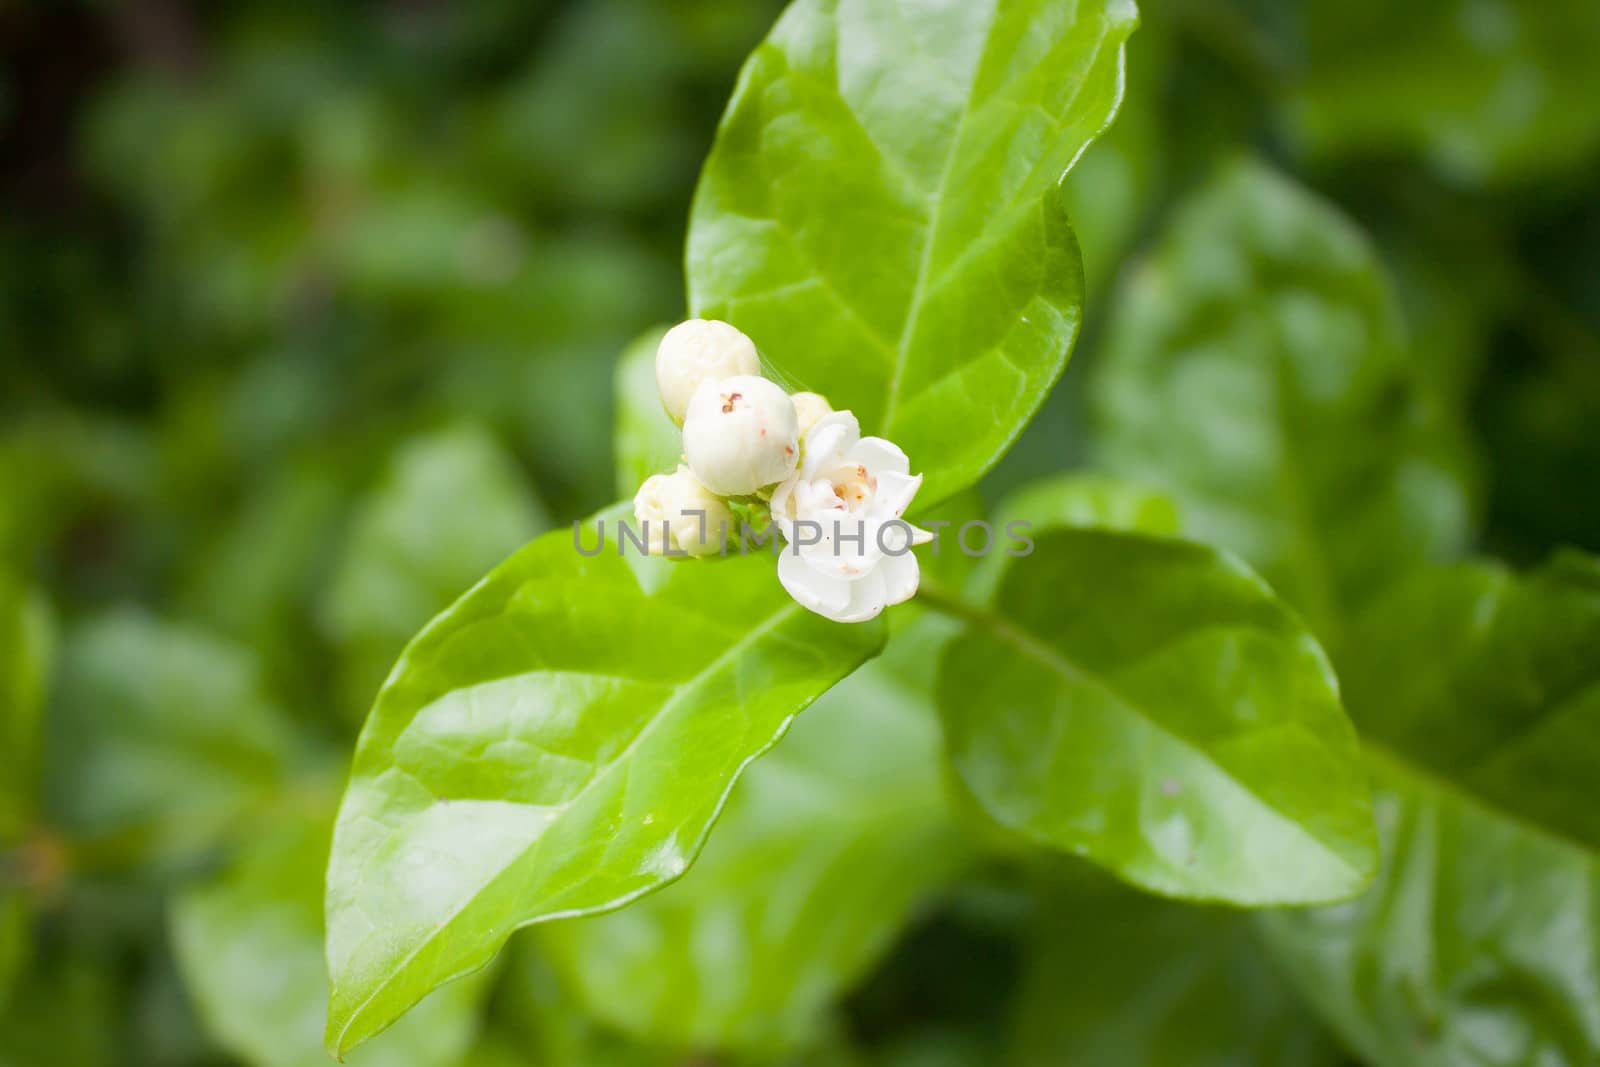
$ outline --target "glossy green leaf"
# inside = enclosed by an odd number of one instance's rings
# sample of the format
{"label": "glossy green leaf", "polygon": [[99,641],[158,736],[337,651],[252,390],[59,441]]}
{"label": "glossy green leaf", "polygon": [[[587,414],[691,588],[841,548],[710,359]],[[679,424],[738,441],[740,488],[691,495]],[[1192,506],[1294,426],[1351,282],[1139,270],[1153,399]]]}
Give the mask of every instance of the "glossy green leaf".
{"label": "glossy green leaf", "polygon": [[1417,775],[1398,763],[1379,761],[1377,811],[1385,858],[1383,872],[1371,892],[1333,908],[1271,914],[1262,920],[1269,944],[1294,981],[1351,1048],[1375,1067],[1511,1067],[1532,1064],[1589,1064],[1600,1060],[1600,865],[1594,852],[1581,850],[1482,806],[1442,780]]}
{"label": "glossy green leaf", "polygon": [[129,858],[172,856],[213,845],[231,828],[260,813],[290,769],[295,743],[285,715],[263,693],[257,665],[250,651],[197,629],[159,621],[127,609],[101,615],[66,633],[48,748],[47,801],[55,823],[74,834],[116,840]]}
{"label": "glossy green leaf", "polygon": [[1088,884],[1044,893],[1026,940],[1027,968],[1017,996],[1010,1062],[1021,1067],[1055,1064],[1087,1064],[1104,1067],[1335,1067],[1345,1062],[1339,1047],[1283,980],[1255,938],[1248,917],[1231,910],[1178,905],[1105,885]]}
{"label": "glossy green leaf", "polygon": [[[607,545],[594,557],[578,553],[575,530],[551,531],[497,568],[413,640],[382,691],[363,731],[335,835],[328,885],[329,962],[334,982],[327,1045],[343,1051],[382,1029],[433,987],[485,964],[515,928],[550,919],[609,910],[670,882],[689,869],[739,772],[781,736],[796,712],[878,650],[882,627],[837,625],[806,612],[784,594],[766,553],[700,564],[619,555],[615,520],[621,508],[609,512]],[[590,523],[581,543],[593,552],[597,533]]]}
{"label": "glossy green leaf", "polygon": [[1380,0],[1311,0],[1303,10],[1303,62],[1287,104],[1291,129],[1313,154],[1410,151],[1423,156],[1444,178],[1470,184],[1528,178],[1582,163],[1600,143],[1600,111],[1574,103],[1600,96],[1600,70],[1592,60],[1600,50],[1600,9],[1589,0],[1542,0],[1534,5],[1507,0],[1421,0],[1398,7]]}
{"label": "glossy green leaf", "polygon": [[617,493],[624,499],[631,499],[645,479],[654,474],[675,470],[682,457],[682,435],[663,409],[655,373],[655,354],[665,330],[658,328],[645,333],[625,349],[617,363],[614,379],[616,422],[614,440]]}
{"label": "glossy green leaf", "polygon": [[1600,715],[1600,563],[1576,552],[1562,554],[1524,579],[1484,564],[1422,572],[1374,603],[1359,621],[1343,666],[1351,712],[1363,727],[1378,783],[1384,870],[1374,891],[1352,904],[1275,919],[1267,926],[1275,948],[1307,993],[1352,1046],[1377,1065],[1588,1063],[1600,1055],[1600,842],[1592,800]]}
{"label": "glossy green leaf", "polygon": [[[185,889],[173,900],[171,918],[173,943],[186,986],[211,1034],[225,1049],[251,1067],[322,1067],[330,1062],[321,1042],[327,1010],[328,977],[323,951],[322,875],[329,842],[328,827],[296,814],[269,835],[250,843],[226,873]],[[475,979],[447,985],[352,1060],[359,1067],[450,1067],[461,1062],[474,1037],[485,982]]]}
{"label": "glossy green leaf", "polygon": [[938,723],[927,695],[910,685],[887,664],[903,641],[913,650],[913,666],[927,662],[916,633],[897,634],[887,654],[851,676],[809,708],[780,747],[757,763],[737,785],[706,853],[684,880],[615,914],[550,925],[541,938],[590,1013],[644,1039],[670,1046],[767,1052],[804,1045],[825,1032],[824,1020],[834,1001],[883,953],[923,900],[963,863],[968,854],[946,808],[940,772]]}
{"label": "glossy green leaf", "polygon": [[951,758],[963,782],[992,819],[1037,843],[1082,854],[1136,885],[1167,895],[1256,906],[1324,901],[1356,893],[1371,879],[1377,859],[1371,818],[1355,736],[1340,707],[1335,679],[1322,649],[1258,577],[1232,558],[1197,544],[1108,531],[1063,529],[1037,534],[1035,552],[1008,565],[989,608],[968,609],[969,633],[950,647],[939,668],[939,704]]}
{"label": "glossy green leaf", "polygon": [[922,499],[930,505],[971,484],[1005,452],[1061,373],[1080,326],[1083,294],[1082,263],[1058,193],[1058,180],[1114,115],[1122,87],[1122,47],[1138,18],[1131,0],[797,0],[743,70],[696,194],[688,243],[689,303],[694,314],[730,320],[750,334],[779,376],[856,412],[864,429],[900,443],[926,478]]}
{"label": "glossy green leaf", "polygon": [[1368,241],[1332,208],[1260,166],[1237,162],[1185,205],[1157,250],[1132,271],[1120,295],[1094,385],[1101,460],[1115,473],[1170,490],[1178,500],[1188,535],[1238,552],[1329,639],[1347,608],[1417,562],[1456,551],[1464,541],[1469,510],[1455,440],[1431,409],[1407,358],[1391,291]]}
{"label": "glossy green leaf", "polygon": [[1422,572],[1374,603],[1361,622],[1360,643],[1342,670],[1348,704],[1365,736],[1426,771],[1444,778],[1498,807],[1600,854],[1600,808],[1595,803],[1595,769],[1600,766],[1600,558],[1567,551],[1521,580],[1500,567],[1477,565]]}

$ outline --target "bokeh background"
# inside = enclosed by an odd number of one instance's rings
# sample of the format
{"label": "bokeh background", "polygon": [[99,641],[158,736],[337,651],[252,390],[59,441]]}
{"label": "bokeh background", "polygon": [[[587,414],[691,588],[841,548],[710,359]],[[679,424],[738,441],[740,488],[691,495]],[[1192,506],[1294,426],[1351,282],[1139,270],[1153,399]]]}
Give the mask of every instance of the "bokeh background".
{"label": "bokeh background", "polygon": [[[372,695],[408,635],[532,535],[631,493],[612,473],[612,368],[631,338],[683,315],[682,242],[693,184],[740,63],[782,6],[769,0],[394,0],[384,3],[0,2],[0,585],[30,605],[0,654],[12,690],[29,684],[14,648],[49,642],[42,722],[0,727],[0,774],[15,800],[0,808],[0,1065],[319,1063],[318,869],[347,754]],[[1241,149],[1273,161],[1337,203],[1373,234],[1398,285],[1429,387],[1470,425],[1484,549],[1526,563],[1565,543],[1600,550],[1600,27],[1591,1],[1152,0],[1130,52],[1128,100],[1113,132],[1084,158],[1068,186],[1090,277],[1086,333],[1064,381],[1036,423],[983,487],[990,497],[1085,456],[1080,386],[1124,260],[1159,230],[1171,203]],[[807,1062],[869,1062],[859,1050],[909,1049],[897,1062],[952,1063],[1021,996],[1011,897],[980,878],[928,913],[839,1010],[838,1047]],[[734,1063],[707,1050],[644,1053],[577,1010],[536,953],[512,951],[476,1014],[457,1014],[355,1064]],[[230,863],[242,844],[300,827],[242,871]],[[220,878],[260,892],[212,897]],[[229,981],[255,996],[242,1019]],[[198,957],[229,960],[225,975],[193,964]],[[42,767],[22,758],[42,734]]]}

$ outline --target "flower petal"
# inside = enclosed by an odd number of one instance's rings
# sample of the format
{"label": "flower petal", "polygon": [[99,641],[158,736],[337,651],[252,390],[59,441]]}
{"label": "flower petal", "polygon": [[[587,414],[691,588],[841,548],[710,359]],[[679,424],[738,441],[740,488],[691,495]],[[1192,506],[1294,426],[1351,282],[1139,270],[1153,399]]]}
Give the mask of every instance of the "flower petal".
{"label": "flower petal", "polygon": [[908,509],[922,483],[922,475],[910,476],[892,472],[877,473],[878,482],[873,503],[873,513],[889,518],[898,518]]}
{"label": "flower petal", "polygon": [[791,510],[796,503],[794,497],[801,480],[798,471],[778,485],[773,492],[769,505],[771,519],[783,535],[786,541],[793,542],[793,532]]}
{"label": "flower petal", "polygon": [[839,622],[852,623],[863,622],[876,617],[882,612],[887,603],[886,587],[882,571],[876,568],[860,580],[849,584],[849,601],[847,607],[838,613],[828,615]]}
{"label": "flower petal", "polygon": [[800,604],[815,613],[836,619],[849,608],[852,583],[827,575],[810,565],[790,548],[785,548],[780,554],[778,564],[778,577],[785,590]]}
{"label": "flower petal", "polygon": [[868,519],[876,524],[875,539],[876,552],[874,557],[900,555],[914,546],[934,540],[930,532],[917,527],[902,519],[890,519],[884,520]]}
{"label": "flower petal", "polygon": [[887,556],[878,564],[877,571],[882,574],[885,586],[886,604],[892,605],[901,603],[909,599],[916,593],[920,579],[920,568],[915,555],[910,550],[898,555]]}
{"label": "flower petal", "polygon": [[802,477],[808,480],[820,477],[821,473],[843,464],[845,455],[860,441],[859,423],[851,411],[844,410],[833,412],[820,418],[806,435],[803,442]]}
{"label": "flower petal", "polygon": [[801,556],[826,574],[848,580],[856,580],[869,571],[884,554],[884,546],[899,547],[905,535],[882,529],[889,523],[872,517],[854,516],[842,511],[815,514],[815,520],[820,527],[821,539],[815,542],[809,541],[799,549]]}
{"label": "flower petal", "polygon": [[901,475],[909,474],[909,460],[905,452],[898,446],[884,438],[873,436],[859,439],[849,450],[846,459],[847,463],[862,465],[874,474],[880,476],[886,472]]}

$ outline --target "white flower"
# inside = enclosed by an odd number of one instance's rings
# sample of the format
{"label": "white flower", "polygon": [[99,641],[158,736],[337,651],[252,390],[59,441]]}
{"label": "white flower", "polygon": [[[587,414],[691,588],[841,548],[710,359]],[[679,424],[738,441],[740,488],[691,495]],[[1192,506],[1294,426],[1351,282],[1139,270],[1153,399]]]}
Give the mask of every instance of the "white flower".
{"label": "white flower", "polygon": [[909,525],[901,518],[920,487],[922,477],[909,475],[909,460],[902,450],[882,437],[861,437],[858,421],[850,411],[839,411],[821,417],[805,437],[801,465],[772,495],[770,513],[789,543],[780,554],[778,572],[781,583],[794,599],[810,610],[840,622],[861,622],[879,615],[885,607],[905,601],[915,594],[921,573],[910,546],[930,540],[932,535]]}
{"label": "white flower", "polygon": [[833,412],[828,400],[821,395],[813,392],[800,392],[792,395],[791,399],[795,407],[802,439],[822,417]]}
{"label": "white flower", "polygon": [[656,379],[664,408],[675,423],[682,425],[693,393],[704,383],[738,375],[759,375],[760,367],[757,349],[749,337],[728,323],[715,320],[692,319],[676,325],[663,337],[656,354]]}
{"label": "white flower", "polygon": [[799,430],[794,404],[780,387],[761,377],[741,375],[704,383],[690,399],[683,428],[684,451],[690,469],[709,489],[726,496],[743,496],[785,479],[795,470],[799,454]]}
{"label": "white flower", "polygon": [[636,532],[647,538],[649,553],[656,555],[668,555],[669,541],[672,553],[681,552],[696,556],[718,554],[734,526],[733,517],[725,501],[707,489],[686,467],[680,466],[675,473],[654,475],[643,483],[634,499],[634,515],[640,526]]}

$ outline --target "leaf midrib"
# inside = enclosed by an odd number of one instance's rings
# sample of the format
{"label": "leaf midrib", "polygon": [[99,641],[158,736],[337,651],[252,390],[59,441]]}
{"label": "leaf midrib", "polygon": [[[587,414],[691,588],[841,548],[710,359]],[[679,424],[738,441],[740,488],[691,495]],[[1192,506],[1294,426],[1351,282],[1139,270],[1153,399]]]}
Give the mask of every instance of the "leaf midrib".
{"label": "leaf midrib", "polygon": [[939,178],[932,192],[933,200],[917,273],[900,335],[896,343],[895,360],[887,388],[888,393],[880,430],[887,433],[892,425],[898,402],[899,391],[922,303],[926,295],[928,276],[939,234],[946,190],[963,142],[967,125],[973,110],[973,89],[987,57],[994,25],[991,17],[986,28],[984,41],[972,73],[971,81],[955,126]]}
{"label": "leaf midrib", "polygon": [[[900,386],[923,303],[930,287],[929,274],[940,231],[945,193],[965,136],[968,122],[974,110],[973,92],[988,56],[997,10],[987,25],[982,51],[972,73],[972,81],[952,135],[950,148],[933,192],[934,200],[927,227],[927,233],[901,332],[894,349],[895,358],[887,388],[888,393],[880,432],[889,433],[900,399]],[[1069,172],[1087,149],[1110,124],[1120,106],[1122,94],[1122,62],[1119,58],[1118,85],[1109,112],[1097,131],[1083,140],[1061,169],[1062,176]],[[1028,187],[1038,169],[1050,159],[1051,151],[1045,150],[1016,190],[1006,198],[998,215],[1007,216],[1017,207],[1017,196]],[[1050,117],[1059,129],[1080,98],[1088,81],[1086,77],[1076,85],[1067,101]],[[1111,34],[1103,32],[1095,35],[1092,55],[1084,70],[1092,71]],[[936,285],[955,268],[953,263],[931,284]],[[956,258],[959,264],[970,253],[969,249]],[[1005,83],[1009,85],[1022,75],[1015,75]],[[974,244],[981,245],[988,239],[986,235]]]}

